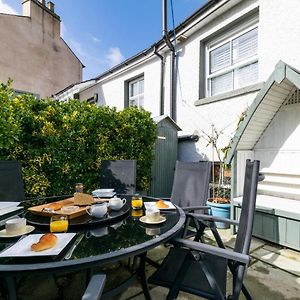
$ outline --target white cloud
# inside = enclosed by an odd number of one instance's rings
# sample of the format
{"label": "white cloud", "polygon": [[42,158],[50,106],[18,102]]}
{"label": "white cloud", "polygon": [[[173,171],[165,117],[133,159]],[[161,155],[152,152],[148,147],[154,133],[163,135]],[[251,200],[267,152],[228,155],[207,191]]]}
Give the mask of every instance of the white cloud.
{"label": "white cloud", "polygon": [[6,3],[5,4],[4,0],[0,0],[0,11],[1,13],[12,14],[16,15],[18,14],[17,11],[10,6]]}
{"label": "white cloud", "polygon": [[109,49],[109,52],[106,57],[108,61],[109,67],[112,67],[120,63],[124,60],[124,57],[121,52],[119,48],[115,47],[113,47]]}
{"label": "white cloud", "polygon": [[92,40],[94,43],[98,43],[102,41],[101,40],[95,36],[91,35],[90,35]]}

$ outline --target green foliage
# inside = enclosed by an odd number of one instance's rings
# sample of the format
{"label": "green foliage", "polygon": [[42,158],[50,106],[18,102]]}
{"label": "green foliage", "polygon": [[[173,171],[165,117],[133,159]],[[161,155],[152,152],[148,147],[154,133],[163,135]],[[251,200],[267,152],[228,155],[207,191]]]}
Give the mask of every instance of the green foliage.
{"label": "green foliage", "polygon": [[22,164],[26,195],[28,197],[46,196],[73,193],[75,182],[83,182],[85,191],[89,192],[94,189],[99,187],[99,171],[102,160],[121,159],[137,159],[137,186],[141,191],[149,188],[153,150],[156,137],[156,126],[151,118],[150,113],[136,108],[129,108],[117,112],[115,108],[99,107],[83,102],[72,100],[66,103],[59,102],[48,99],[38,100],[30,95],[14,95],[9,83],[0,85],[0,160],[13,159],[19,160]]}

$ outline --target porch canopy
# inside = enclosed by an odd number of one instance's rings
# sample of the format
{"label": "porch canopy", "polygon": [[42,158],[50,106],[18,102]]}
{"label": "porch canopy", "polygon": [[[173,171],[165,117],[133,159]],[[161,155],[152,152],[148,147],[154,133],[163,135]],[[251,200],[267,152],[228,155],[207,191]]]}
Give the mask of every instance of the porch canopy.
{"label": "porch canopy", "polygon": [[229,164],[238,150],[252,150],[283,104],[288,97],[290,95],[294,93],[296,89],[300,89],[300,72],[281,61],[279,61],[276,66],[274,71],[264,85],[249,108],[246,117],[241,123],[233,139],[232,144],[227,156],[226,163]]}
{"label": "porch canopy", "polygon": [[265,176],[265,180],[259,183],[256,207],[256,219],[254,227],[254,234],[265,239],[299,250],[300,246],[300,132],[300,72],[280,60],[276,66],[274,71],[265,83],[249,108],[245,117],[232,140],[232,144],[227,156],[226,162],[232,164],[232,178],[233,211],[238,217],[242,193],[242,185],[244,178],[244,165],[247,158],[261,160],[261,171]]}

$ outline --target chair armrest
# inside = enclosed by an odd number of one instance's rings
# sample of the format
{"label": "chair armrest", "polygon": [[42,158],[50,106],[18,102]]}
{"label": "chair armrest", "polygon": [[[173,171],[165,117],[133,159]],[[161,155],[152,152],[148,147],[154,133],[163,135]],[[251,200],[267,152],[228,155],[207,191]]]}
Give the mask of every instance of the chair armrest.
{"label": "chair armrest", "polygon": [[206,244],[185,239],[177,238],[172,241],[172,244],[185,247],[189,249],[211,254],[220,257],[240,262],[240,263],[247,264],[250,262],[250,256],[248,255],[237,252],[230,250],[217,247]]}
{"label": "chair armrest", "polygon": [[81,300],[99,300],[101,297],[104,287],[106,279],[106,275],[104,274],[95,274],[97,275],[93,275],[89,283]]}
{"label": "chair armrest", "polygon": [[221,222],[238,226],[239,224],[239,222],[235,220],[224,218],[219,217],[215,216],[202,214],[188,213],[187,216],[193,217],[193,218],[204,221],[217,222]]}
{"label": "chair armrest", "polygon": [[181,209],[182,209],[186,212],[196,210],[208,210],[211,208],[208,206],[190,206],[188,207],[181,207]]}

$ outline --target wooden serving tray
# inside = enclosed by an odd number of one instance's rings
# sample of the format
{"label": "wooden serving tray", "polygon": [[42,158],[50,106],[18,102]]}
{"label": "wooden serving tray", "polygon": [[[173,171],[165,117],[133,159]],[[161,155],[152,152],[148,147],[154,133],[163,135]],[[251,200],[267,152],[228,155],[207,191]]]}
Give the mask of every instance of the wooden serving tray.
{"label": "wooden serving tray", "polygon": [[[61,210],[56,210],[55,213],[44,211],[43,209],[49,206],[50,203],[49,203],[41,205],[35,206],[28,208],[28,209],[31,213],[43,216],[47,216],[50,217],[54,215],[61,215],[68,216],[69,219],[73,219],[82,215],[87,214],[86,209],[90,205],[80,206],[79,205],[79,209],[73,212],[67,213],[62,213]],[[73,206],[74,204],[74,197],[73,197],[71,198],[70,198],[58,201],[55,201],[55,203],[59,203],[63,205],[64,206]],[[98,199],[93,203],[100,203],[108,201],[108,199]]]}

